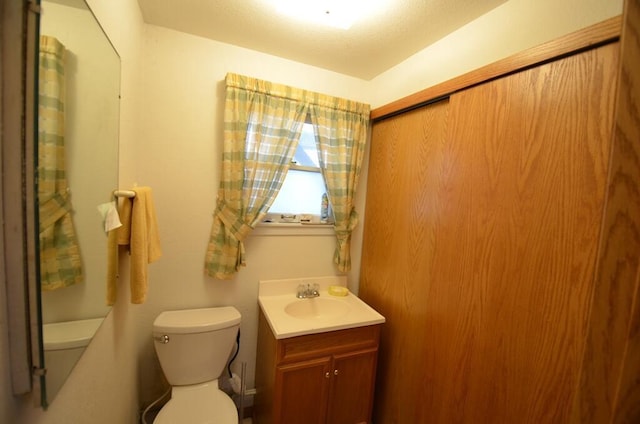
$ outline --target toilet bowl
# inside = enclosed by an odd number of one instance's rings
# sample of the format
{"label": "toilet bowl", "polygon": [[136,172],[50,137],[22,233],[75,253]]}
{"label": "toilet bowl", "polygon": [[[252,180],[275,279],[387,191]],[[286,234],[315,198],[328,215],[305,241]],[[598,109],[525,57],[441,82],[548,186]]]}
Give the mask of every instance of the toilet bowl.
{"label": "toilet bowl", "polygon": [[176,424],[180,423],[201,424],[237,424],[238,414],[234,403],[228,395],[219,389],[218,380],[231,356],[242,316],[233,306],[161,312],[155,320],[153,326],[154,346],[163,372],[171,387],[171,399],[162,408],[154,420],[154,424]]}

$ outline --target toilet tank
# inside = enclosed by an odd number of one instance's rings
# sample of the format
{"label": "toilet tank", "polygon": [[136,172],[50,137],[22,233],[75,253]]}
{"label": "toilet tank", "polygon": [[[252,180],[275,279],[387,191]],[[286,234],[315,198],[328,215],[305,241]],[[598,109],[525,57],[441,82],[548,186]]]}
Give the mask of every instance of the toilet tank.
{"label": "toilet tank", "polygon": [[233,307],[217,307],[210,308],[170,311],[162,312],[155,320],[153,326],[153,336],[155,349],[164,374],[171,386],[196,384],[217,379],[222,373],[228,361],[233,350],[241,319],[239,311]]}

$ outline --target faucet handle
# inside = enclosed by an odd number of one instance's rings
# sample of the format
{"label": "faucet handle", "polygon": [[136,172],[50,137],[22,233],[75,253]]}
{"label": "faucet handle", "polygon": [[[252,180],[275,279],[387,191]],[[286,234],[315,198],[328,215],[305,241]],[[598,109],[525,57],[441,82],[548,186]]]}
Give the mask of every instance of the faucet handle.
{"label": "faucet handle", "polygon": [[304,298],[305,294],[305,286],[304,284],[300,284],[297,286],[297,290],[296,297],[299,298]]}
{"label": "faucet handle", "polygon": [[319,290],[319,284],[304,283],[297,286],[297,290],[296,297],[302,299],[312,297],[316,297],[320,295]]}

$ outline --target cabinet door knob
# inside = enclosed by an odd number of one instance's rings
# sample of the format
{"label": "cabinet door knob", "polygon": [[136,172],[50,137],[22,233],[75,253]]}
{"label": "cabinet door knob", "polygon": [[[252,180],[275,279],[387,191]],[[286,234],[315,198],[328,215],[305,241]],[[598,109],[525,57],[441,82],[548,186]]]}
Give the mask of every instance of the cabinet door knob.
{"label": "cabinet door knob", "polygon": [[330,378],[330,373],[328,372],[325,373],[325,378]]}
{"label": "cabinet door knob", "polygon": [[334,371],[334,375],[336,375],[336,377],[339,373],[339,372],[336,368]]}

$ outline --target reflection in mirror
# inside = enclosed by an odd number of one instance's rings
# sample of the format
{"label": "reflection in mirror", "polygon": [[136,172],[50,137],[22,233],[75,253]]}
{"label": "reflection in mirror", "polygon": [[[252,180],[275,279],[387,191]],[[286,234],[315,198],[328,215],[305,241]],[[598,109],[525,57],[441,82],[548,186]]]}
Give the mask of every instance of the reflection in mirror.
{"label": "reflection in mirror", "polygon": [[106,261],[106,235],[98,206],[111,200],[111,192],[117,185],[120,66],[119,57],[90,10],[83,0],[43,0],[41,4],[38,100],[37,185],[40,235],[39,248],[41,311],[43,327],[44,365],[46,369],[46,389],[43,393],[43,407],[51,402],[109,311],[105,301]]}

